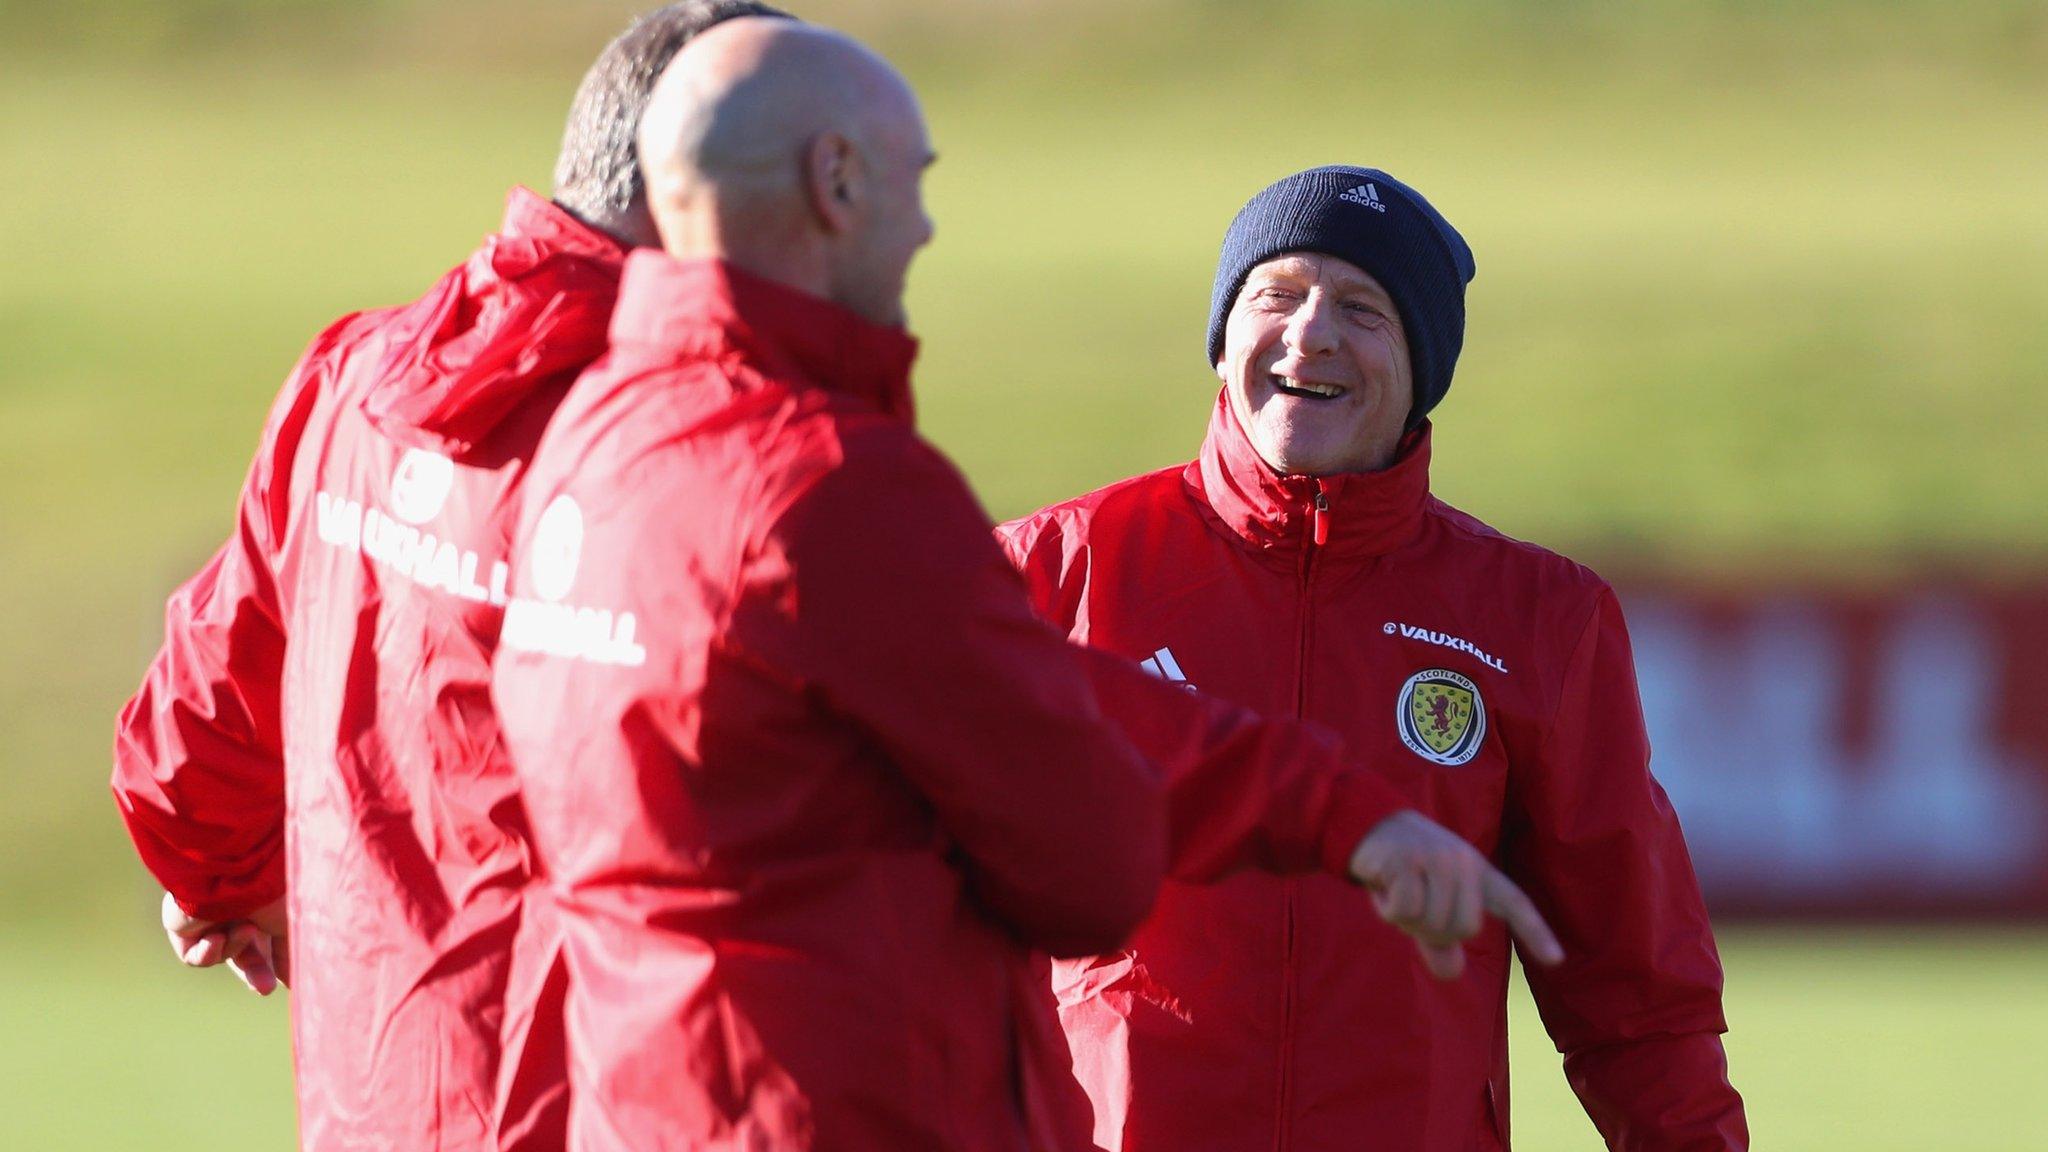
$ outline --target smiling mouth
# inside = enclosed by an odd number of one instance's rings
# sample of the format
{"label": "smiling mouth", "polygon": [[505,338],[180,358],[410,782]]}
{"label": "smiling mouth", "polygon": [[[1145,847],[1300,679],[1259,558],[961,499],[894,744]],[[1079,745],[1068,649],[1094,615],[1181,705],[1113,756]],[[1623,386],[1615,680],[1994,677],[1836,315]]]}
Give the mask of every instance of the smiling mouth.
{"label": "smiling mouth", "polygon": [[1269,381],[1276,391],[1288,396],[1310,400],[1325,401],[1339,399],[1349,391],[1341,386],[1307,381],[1289,380],[1276,375],[1269,375]]}

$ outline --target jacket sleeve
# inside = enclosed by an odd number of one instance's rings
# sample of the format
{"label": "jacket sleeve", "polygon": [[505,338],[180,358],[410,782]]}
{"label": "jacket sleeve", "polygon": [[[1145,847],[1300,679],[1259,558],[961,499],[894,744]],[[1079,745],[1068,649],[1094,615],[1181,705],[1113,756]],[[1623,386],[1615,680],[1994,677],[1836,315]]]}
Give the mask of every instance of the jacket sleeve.
{"label": "jacket sleeve", "polygon": [[1163,782],[1168,808],[1169,874],[1178,881],[1210,882],[1242,866],[1257,866],[1280,874],[1319,870],[1350,880],[1350,857],[1360,841],[1386,817],[1415,805],[1390,783],[1345,761],[1340,741],[1325,730],[1289,720],[1268,719],[1249,709],[1151,677],[1125,658],[1079,646],[1102,709],[1142,753]]}
{"label": "jacket sleeve", "polygon": [[[1348,881],[1350,855],[1377,823],[1414,803],[1382,777],[1347,762],[1340,742],[1328,731],[1289,719],[1270,719],[1233,703],[1162,681],[1113,653],[1079,646],[1102,708],[1146,757],[1166,788],[1169,819],[1169,875],[1183,882],[1207,883],[1237,868],[1250,865],[1281,873],[1321,870]],[[1075,591],[1061,581],[1063,534],[1053,518],[1045,515],[1000,525],[996,539],[1022,575],[1033,606],[1057,627],[1071,616]]]}
{"label": "jacket sleeve", "polygon": [[1154,775],[1123,734],[1105,720],[1076,654],[1032,612],[1015,574],[990,538],[990,524],[954,468],[907,432],[849,446],[848,459],[805,490],[768,529],[739,600],[758,618],[744,630],[757,657],[795,677],[870,735],[924,797],[963,856],[976,895],[1028,943],[1059,955],[1089,954],[1116,947],[1150,910],[1165,862],[1164,805]]}
{"label": "jacket sleeve", "polygon": [[288,470],[308,391],[297,374],[277,406],[242,491],[236,534],[167,602],[163,645],[118,720],[111,787],[121,815],[144,865],[189,914],[212,920],[236,919],[282,896],[285,890],[283,760],[279,688],[286,649],[272,565],[285,503],[280,468]]}
{"label": "jacket sleeve", "polygon": [[1569,958],[1558,968],[1527,967],[1528,980],[1547,1029],[1563,1056],[1567,1078],[1610,1148],[1622,1152],[1720,1152],[1748,1147],[1742,1100],[1729,1082],[1723,1046],[1722,973],[1706,913],[1676,816],[1649,769],[1649,751],[1625,623],[1613,593],[1604,588],[1563,669],[1556,714],[1541,740],[1539,763],[1513,774],[1502,847],[1506,870],[1530,893],[1560,937]]}

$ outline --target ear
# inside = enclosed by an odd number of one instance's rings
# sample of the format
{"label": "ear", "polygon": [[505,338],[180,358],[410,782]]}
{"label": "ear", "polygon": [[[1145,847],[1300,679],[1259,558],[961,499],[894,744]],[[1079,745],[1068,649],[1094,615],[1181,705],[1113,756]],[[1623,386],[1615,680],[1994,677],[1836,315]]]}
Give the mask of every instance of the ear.
{"label": "ear", "polygon": [[858,150],[847,136],[832,130],[815,135],[805,147],[803,177],[807,203],[824,230],[835,235],[850,230],[864,195],[864,170]]}

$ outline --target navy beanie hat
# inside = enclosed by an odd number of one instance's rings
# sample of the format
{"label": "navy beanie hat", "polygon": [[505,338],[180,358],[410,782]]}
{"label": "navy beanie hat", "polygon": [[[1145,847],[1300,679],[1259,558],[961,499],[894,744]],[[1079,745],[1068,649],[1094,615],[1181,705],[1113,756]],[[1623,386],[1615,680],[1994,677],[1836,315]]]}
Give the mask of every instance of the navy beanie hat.
{"label": "navy beanie hat", "polygon": [[1341,258],[1366,271],[1387,290],[1400,315],[1409,348],[1414,395],[1408,426],[1416,427],[1446,394],[1462,344],[1465,312],[1464,291],[1476,272],[1472,253],[1461,235],[1416,191],[1378,169],[1329,165],[1286,177],[1257,194],[1237,214],[1225,235],[1214,287],[1208,329],[1208,358],[1212,367],[1221,359],[1227,318],[1250,271],[1260,263],[1288,252],[1313,252]]}

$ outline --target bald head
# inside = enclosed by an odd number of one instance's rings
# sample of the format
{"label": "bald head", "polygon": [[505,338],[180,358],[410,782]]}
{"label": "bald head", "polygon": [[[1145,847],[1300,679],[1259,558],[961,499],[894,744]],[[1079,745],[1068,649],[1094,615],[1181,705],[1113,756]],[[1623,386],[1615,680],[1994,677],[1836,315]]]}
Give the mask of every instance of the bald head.
{"label": "bald head", "polygon": [[902,278],[912,253],[931,237],[920,194],[920,175],[932,158],[918,101],[902,76],[880,56],[842,33],[785,20],[739,17],[709,29],[679,52],[657,85],[641,124],[638,147],[650,207],[665,247],[679,258],[720,258],[842,304],[882,323],[901,323]]}

